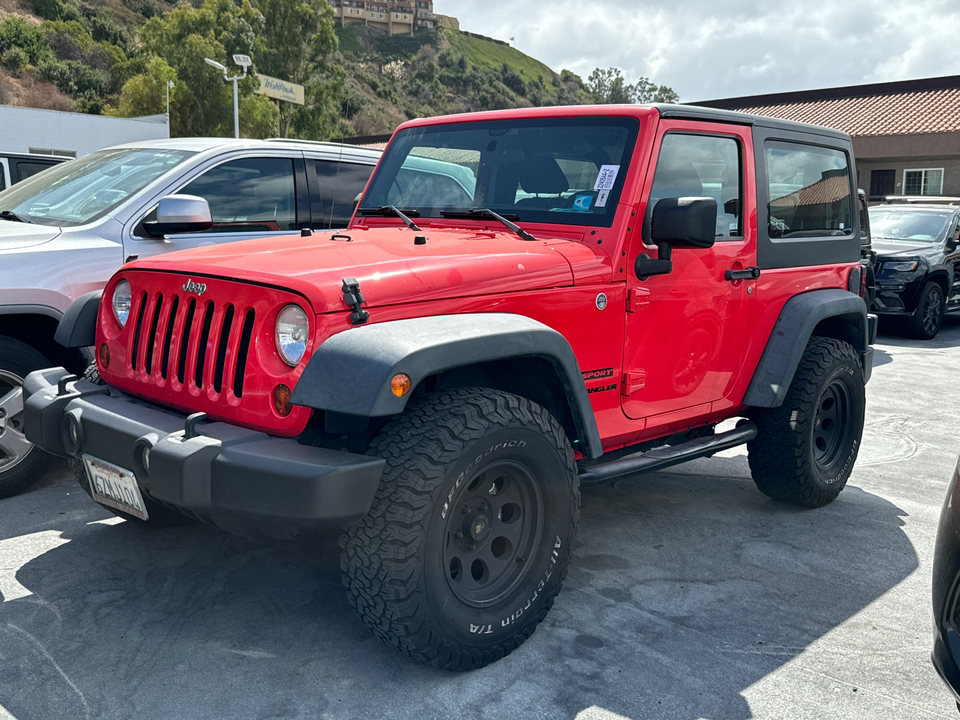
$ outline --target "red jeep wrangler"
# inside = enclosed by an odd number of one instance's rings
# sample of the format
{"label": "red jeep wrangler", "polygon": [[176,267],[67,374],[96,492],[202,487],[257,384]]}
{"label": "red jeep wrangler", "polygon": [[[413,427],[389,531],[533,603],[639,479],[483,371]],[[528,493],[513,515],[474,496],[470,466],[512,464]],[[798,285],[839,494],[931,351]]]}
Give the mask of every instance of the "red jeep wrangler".
{"label": "red jeep wrangler", "polygon": [[345,233],[300,235],[188,250],[128,264],[113,277],[102,294],[78,300],[60,325],[58,340],[69,346],[95,345],[99,378],[79,381],[59,367],[31,374],[26,381],[26,435],[48,452],[68,457],[83,488],[108,509],[134,522],[158,526],[189,515],[245,535],[288,537],[310,529],[340,527],[344,584],[360,617],[380,638],[413,656],[452,670],[480,667],[519,647],[546,615],[564,579],[578,520],[580,484],[600,483],[745,444],[758,489],[778,500],[816,508],[833,500],[847,481],[858,453],[876,322],[860,296],[860,238],[851,139],[834,130],[684,105],[518,109],[413,121],[398,128]]}

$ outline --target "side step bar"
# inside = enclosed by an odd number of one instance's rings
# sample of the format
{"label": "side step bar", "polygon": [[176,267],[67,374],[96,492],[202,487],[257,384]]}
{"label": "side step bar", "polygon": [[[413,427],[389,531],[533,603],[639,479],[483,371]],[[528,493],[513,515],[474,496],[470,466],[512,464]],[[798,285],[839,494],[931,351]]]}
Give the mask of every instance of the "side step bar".
{"label": "side step bar", "polygon": [[744,421],[734,429],[717,435],[692,440],[675,445],[656,448],[646,452],[629,455],[618,460],[582,467],[579,476],[582,484],[590,485],[608,482],[626,475],[666,468],[680,463],[744,444],[754,439],[757,434],[757,429],[753,422]]}

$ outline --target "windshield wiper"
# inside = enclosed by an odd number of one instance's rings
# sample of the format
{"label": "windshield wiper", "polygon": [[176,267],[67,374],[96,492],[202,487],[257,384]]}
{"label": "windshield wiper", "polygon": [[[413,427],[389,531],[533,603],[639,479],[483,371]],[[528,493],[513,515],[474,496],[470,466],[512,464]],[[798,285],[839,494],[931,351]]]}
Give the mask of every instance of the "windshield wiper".
{"label": "windshield wiper", "polygon": [[[489,209],[481,208],[475,208],[467,211],[441,211],[440,215],[444,217],[459,218],[472,218],[489,217],[497,220],[521,238],[527,241],[536,241],[535,237],[505,217]],[[516,216],[510,215],[513,219],[520,219]]]}
{"label": "windshield wiper", "polygon": [[33,224],[33,221],[26,217],[18,214],[10,210],[0,211],[0,219],[25,223]]}
{"label": "windshield wiper", "polygon": [[421,212],[414,210],[410,210],[402,211],[392,205],[386,205],[375,208],[361,208],[359,212],[363,215],[395,216],[399,218],[412,230],[421,232],[421,228],[416,225],[409,217],[419,217]]}

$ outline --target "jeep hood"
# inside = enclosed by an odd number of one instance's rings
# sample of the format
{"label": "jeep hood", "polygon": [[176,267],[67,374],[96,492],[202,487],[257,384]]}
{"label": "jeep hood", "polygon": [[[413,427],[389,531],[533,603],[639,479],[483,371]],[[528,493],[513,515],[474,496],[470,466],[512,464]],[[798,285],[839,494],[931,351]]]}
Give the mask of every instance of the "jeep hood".
{"label": "jeep hood", "polygon": [[[561,239],[525,241],[510,233],[426,228],[420,233],[404,228],[354,228],[347,232],[268,238],[186,250],[133,262],[130,269],[174,272],[194,278],[220,277],[286,288],[304,295],[319,313],[345,310],[341,287],[345,278],[357,278],[367,308],[382,306],[569,286],[574,285],[574,269],[594,276],[605,265],[593,251],[579,243]],[[414,240],[418,237],[427,239],[419,244]]]}
{"label": "jeep hood", "polygon": [[0,220],[0,252],[12,250],[20,250],[45,243],[57,237],[63,231],[58,227],[4,220]]}

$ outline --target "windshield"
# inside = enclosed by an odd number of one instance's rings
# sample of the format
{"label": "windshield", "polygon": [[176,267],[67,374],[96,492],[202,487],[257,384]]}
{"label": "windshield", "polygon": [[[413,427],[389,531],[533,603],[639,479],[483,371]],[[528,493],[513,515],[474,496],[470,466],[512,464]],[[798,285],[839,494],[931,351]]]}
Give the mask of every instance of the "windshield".
{"label": "windshield", "polygon": [[922,211],[880,208],[869,208],[871,234],[874,239],[881,238],[914,241],[920,243],[940,242],[953,212]]}
{"label": "windshield", "polygon": [[490,209],[508,219],[542,223],[611,226],[639,126],[637,118],[543,118],[440,125],[400,130],[388,149],[361,204],[361,213],[389,205],[420,218],[454,217],[473,209]]}
{"label": "windshield", "polygon": [[68,163],[64,163],[0,193],[0,211],[6,211],[28,221],[43,225],[74,226],[93,221],[108,213],[129,197],[195,153],[187,151],[143,148],[104,149]]}

